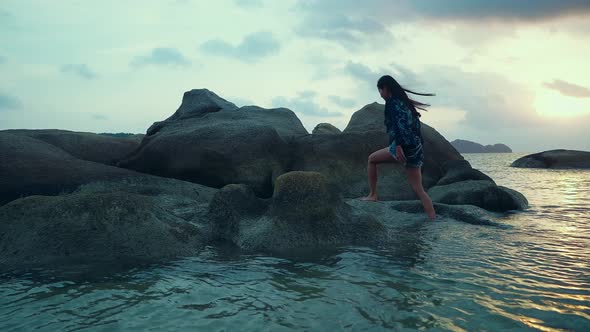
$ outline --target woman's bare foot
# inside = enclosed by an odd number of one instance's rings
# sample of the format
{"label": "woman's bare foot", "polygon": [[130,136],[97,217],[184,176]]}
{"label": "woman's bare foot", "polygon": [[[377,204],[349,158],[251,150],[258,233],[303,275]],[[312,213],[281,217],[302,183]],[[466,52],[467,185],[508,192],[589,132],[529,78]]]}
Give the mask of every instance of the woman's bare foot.
{"label": "woman's bare foot", "polygon": [[366,201],[378,201],[377,196],[374,196],[370,195],[365,197],[359,198],[359,200]]}

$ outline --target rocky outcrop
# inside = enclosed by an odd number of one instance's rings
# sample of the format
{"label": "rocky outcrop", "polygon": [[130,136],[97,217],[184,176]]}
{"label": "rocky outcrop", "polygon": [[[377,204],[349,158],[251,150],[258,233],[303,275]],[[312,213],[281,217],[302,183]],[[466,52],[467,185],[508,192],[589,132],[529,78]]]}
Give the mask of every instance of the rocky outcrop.
{"label": "rocky outcrop", "polygon": [[271,196],[275,178],[287,170],[290,158],[289,144],[296,136],[309,135],[295,114],[286,108],[266,109],[254,106],[238,108],[206,89],[185,92],[181,106],[173,116],[150,127],[139,148],[133,153],[119,162],[118,166],[160,176],[181,179],[217,188],[232,183],[243,183],[251,186],[255,193],[262,197]]}
{"label": "rocky outcrop", "polygon": [[89,263],[127,261],[133,264],[139,261],[154,261],[197,253],[209,239],[210,234],[203,230],[207,207],[216,190],[198,185],[176,180],[144,176],[143,178],[131,178],[121,181],[99,181],[86,184],[71,193],[54,196],[34,195],[15,200],[0,207],[0,266],[43,266],[54,264]]}
{"label": "rocky outcrop", "polygon": [[571,150],[560,149],[556,150],[552,150],[528,155],[518,159],[511,164],[512,167],[527,168],[546,168],[559,169],[578,168],[585,169],[590,168],[590,152]]}
{"label": "rocky outcrop", "polygon": [[143,135],[136,135],[125,137],[120,137],[110,136],[87,132],[77,132],[65,130],[53,129],[11,129],[0,131],[0,134],[4,133],[9,134],[30,137],[52,145],[81,160],[91,161],[109,165],[114,165],[116,161],[135,150],[139,145]]}
{"label": "rocky outcrop", "polygon": [[507,145],[498,143],[493,145],[484,145],[474,142],[466,140],[457,139],[450,143],[461,153],[511,153],[512,151]]}
{"label": "rocky outcrop", "polygon": [[[262,200],[255,198],[254,192],[242,185],[229,185],[221,189],[213,199],[209,209],[213,228],[219,230],[215,234],[246,251],[262,251],[280,253],[311,250],[347,244],[360,243],[370,244],[385,240],[386,236],[385,228],[368,215],[355,215],[350,207],[344,204],[335,188],[330,186],[322,174],[315,172],[296,172],[285,173],[279,177],[272,198]],[[231,200],[231,205],[227,204]]]}
{"label": "rocky outcrop", "polygon": [[312,134],[316,135],[329,134],[339,134],[342,132],[338,128],[329,123],[320,123],[313,129]]}
{"label": "rocky outcrop", "polygon": [[[267,252],[281,254],[331,248],[343,245],[391,245],[400,240],[400,231],[412,225],[429,222],[419,201],[391,202],[365,202],[354,199],[343,200],[336,187],[331,186],[324,175],[317,172],[307,172],[295,171],[280,175],[272,198],[260,199],[245,185],[227,185],[216,194],[209,207],[209,218],[218,240],[226,240],[245,252]],[[484,211],[474,207],[454,207],[443,204],[436,204],[436,208],[442,220],[449,219],[482,225],[497,225]]]}
{"label": "rocky outcrop", "polygon": [[[322,249],[329,249],[344,245],[382,246],[399,245],[404,231],[428,220],[419,201],[391,202],[365,202],[353,199],[343,200],[339,193],[321,173],[294,171],[279,176],[272,198],[258,198],[250,188],[243,184],[231,184],[217,190],[178,180],[156,183],[148,178],[130,178],[124,181],[97,181],[80,186],[75,192],[56,196],[35,195],[15,200],[0,207],[0,267],[45,266],[55,264],[122,262],[134,263],[146,261],[154,261],[195,254],[207,244],[229,243],[244,252],[262,252],[285,255]],[[487,213],[474,207],[435,204],[441,222],[446,219],[481,225],[497,225]]]}
{"label": "rocky outcrop", "polygon": [[[266,198],[271,197],[277,176],[290,171],[314,171],[326,176],[328,183],[337,188],[346,199],[363,196],[368,193],[367,167],[369,154],[387,146],[388,137],[384,129],[383,119],[384,105],[376,103],[370,104],[353,114],[346,128],[341,133],[330,128],[330,134],[318,134],[325,125],[318,125],[314,134],[308,134],[292,111],[283,108],[264,109],[253,106],[238,108],[206,89],[187,92],[178,111],[169,118],[152,126],[138,149],[120,162],[119,166],[156,175],[181,179],[217,188],[234,183],[249,185],[258,197]],[[487,176],[471,167],[448,141],[430,126],[423,124],[422,133],[424,140],[425,162],[423,169],[423,184],[425,188],[466,180],[492,180]],[[378,194],[381,200],[407,200],[416,198],[408,183],[404,167],[396,162],[378,165]]]}
{"label": "rocky outcrop", "polygon": [[[309,134],[292,111],[284,108],[264,109],[254,106],[238,108],[206,89],[187,91],[180,108],[170,117],[151,126],[137,148],[117,163],[125,168],[115,167],[84,159],[84,146],[57,139],[53,136],[0,132],[0,266],[22,265],[41,266],[55,263],[155,260],[194,254],[207,244],[227,243],[246,252],[269,252],[284,255],[321,248],[334,248],[342,245],[385,246],[404,246],[400,236],[429,220],[409,187],[403,166],[396,163],[379,164],[379,202],[364,202],[353,198],[368,194],[367,159],[372,152],[385,148],[388,139],[383,126],[383,104],[371,104],[356,112],[344,132],[328,134]],[[424,124],[423,131],[426,160],[423,172],[424,184],[436,203],[435,208],[442,218],[476,224],[497,225],[481,207],[493,211],[503,211],[526,207],[526,199],[517,192],[498,186],[486,175],[476,170],[434,129]]]}

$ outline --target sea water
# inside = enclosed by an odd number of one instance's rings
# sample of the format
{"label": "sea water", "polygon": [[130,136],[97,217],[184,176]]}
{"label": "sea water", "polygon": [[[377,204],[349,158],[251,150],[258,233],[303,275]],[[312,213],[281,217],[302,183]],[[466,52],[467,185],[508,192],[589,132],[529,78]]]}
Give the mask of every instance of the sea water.
{"label": "sea water", "polygon": [[240,254],[228,249],[209,247],[197,256],[160,264],[125,268],[87,267],[43,269],[16,272],[0,270],[0,331],[73,331],[84,330],[107,331],[126,330],[282,331],[295,330],[318,331],[346,330],[365,331],[395,330],[502,331],[590,331],[590,171],[510,168],[510,163],[524,154],[466,154],[465,158],[500,184],[518,190],[528,198],[531,207],[525,211],[502,214],[497,220],[508,227],[479,226],[458,222],[427,222],[413,230],[408,242],[396,250],[360,247],[346,247],[312,256],[285,258]]}

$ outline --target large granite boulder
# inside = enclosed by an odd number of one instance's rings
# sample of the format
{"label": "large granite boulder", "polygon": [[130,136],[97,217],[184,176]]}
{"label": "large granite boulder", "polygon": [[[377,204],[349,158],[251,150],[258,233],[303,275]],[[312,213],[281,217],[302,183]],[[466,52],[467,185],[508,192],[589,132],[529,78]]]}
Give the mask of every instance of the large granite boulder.
{"label": "large granite boulder", "polygon": [[78,132],[56,129],[10,129],[0,131],[0,134],[4,133],[30,137],[52,145],[79,159],[83,160],[92,161],[109,165],[113,165],[120,159],[135,150],[139,145],[143,135],[133,135],[125,137],[119,137],[103,135],[87,132]]}
{"label": "large granite boulder", "polygon": [[209,202],[217,190],[178,180],[145,176],[113,181],[97,181],[80,186],[75,192],[54,196],[33,195],[12,201],[0,207],[0,266],[25,268],[31,266],[45,266],[59,264],[87,264],[125,262],[134,264],[140,261],[155,261],[197,253],[210,238],[204,220]]}
{"label": "large granite boulder", "polygon": [[[344,197],[351,198],[367,195],[369,191],[367,170],[368,162],[368,156],[372,153],[387,146],[388,139],[383,122],[384,105],[376,103],[371,103],[353,114],[349,123],[341,134],[323,135],[312,135],[300,137],[292,144],[294,158],[291,169],[295,170],[316,171],[325,175],[330,183],[338,186]],[[445,169],[441,166],[448,161],[464,159],[435,129],[423,123],[422,132],[424,140],[425,162],[423,169],[423,185],[428,188],[436,184],[440,178],[445,175]],[[407,181],[404,167],[397,163],[383,163],[378,165],[378,193],[379,199],[386,200],[415,199],[416,197]]]}
{"label": "large granite boulder", "polygon": [[217,188],[233,183],[243,183],[249,185],[260,197],[271,196],[276,177],[285,172],[290,160],[289,142],[301,135],[309,135],[295,114],[286,108],[265,109],[254,106],[238,108],[206,89],[185,92],[181,106],[173,116],[150,127],[139,148],[133,153],[119,162],[118,166],[156,175],[185,180]]}
{"label": "large granite boulder", "polygon": [[154,187],[158,185],[164,186],[175,180],[163,178],[89,161],[79,159],[52,144],[24,135],[15,135],[2,132],[0,136],[0,205],[22,197],[33,195],[56,195],[74,191],[81,185],[97,181],[116,181],[120,182],[131,181],[150,181]]}
{"label": "large granite boulder", "polygon": [[28,195],[53,195],[74,190],[78,186],[95,180],[116,179],[128,176],[136,172],[79,159],[52,144],[24,135],[15,135],[2,132],[0,136],[0,204]]}
{"label": "large granite boulder", "polygon": [[511,164],[512,167],[527,168],[549,168],[556,169],[579,168],[590,168],[590,152],[573,150],[557,149],[559,150],[552,150],[528,155],[518,159]]}

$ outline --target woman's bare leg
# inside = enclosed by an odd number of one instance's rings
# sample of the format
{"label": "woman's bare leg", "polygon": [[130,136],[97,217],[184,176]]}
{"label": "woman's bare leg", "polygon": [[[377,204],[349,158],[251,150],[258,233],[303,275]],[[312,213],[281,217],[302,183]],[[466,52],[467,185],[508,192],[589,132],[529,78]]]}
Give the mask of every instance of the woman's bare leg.
{"label": "woman's bare leg", "polygon": [[435,220],[436,216],[432,201],[428,195],[424,190],[422,184],[421,168],[406,168],[406,172],[408,176],[408,180],[413,190],[419,197],[424,207],[425,212],[431,220]]}
{"label": "woman's bare leg", "polygon": [[398,161],[389,153],[387,146],[386,148],[381,149],[374,152],[368,157],[368,176],[370,192],[368,196],[359,199],[369,201],[377,201],[377,164],[382,163],[394,162]]}

